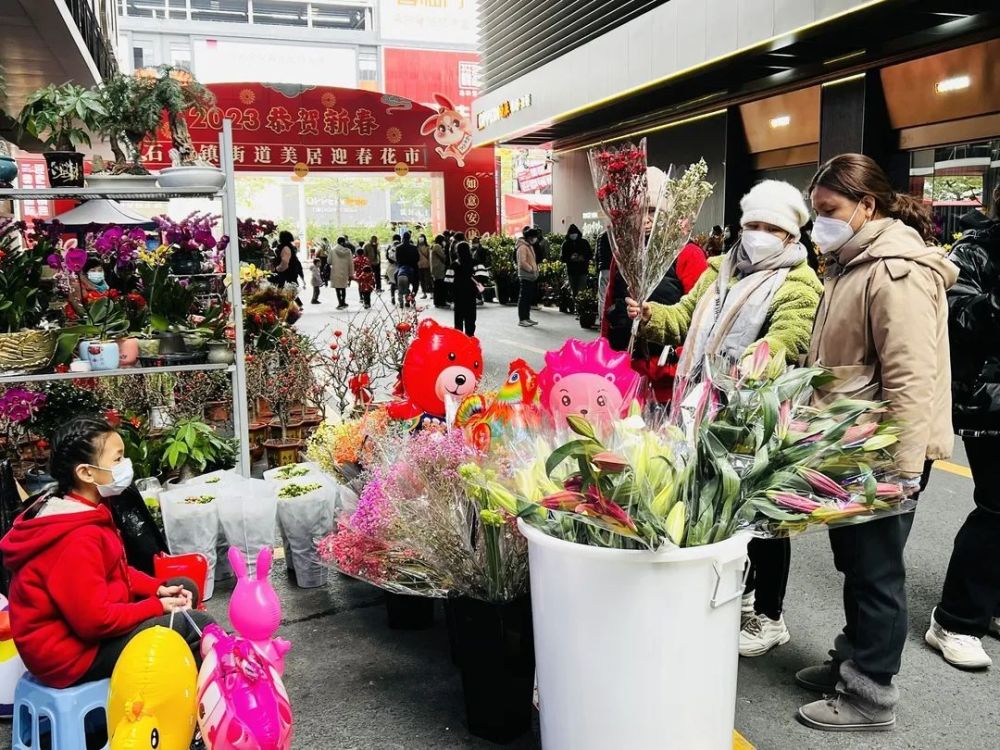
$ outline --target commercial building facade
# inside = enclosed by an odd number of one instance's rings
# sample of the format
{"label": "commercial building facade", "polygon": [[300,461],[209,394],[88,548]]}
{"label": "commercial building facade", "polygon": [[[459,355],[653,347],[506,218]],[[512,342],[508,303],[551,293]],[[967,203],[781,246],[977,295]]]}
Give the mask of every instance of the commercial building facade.
{"label": "commercial building facade", "polygon": [[[820,162],[842,151],[863,151],[887,167],[898,189],[915,191],[936,207],[944,240],[957,225],[957,216],[982,203],[1000,175],[1000,8],[990,1],[858,0],[668,0],[659,2],[577,3],[571,13],[539,11],[517,14],[518,3],[484,3],[481,24],[484,92],[475,103],[476,142],[552,149],[554,230],[598,216],[585,153],[590,146],[607,141],[646,137],[651,163],[683,165],[704,157],[717,190],[703,210],[698,229],[739,221],[739,199],[756,180],[778,176],[804,188]],[[533,32],[519,35],[518,23]]]}

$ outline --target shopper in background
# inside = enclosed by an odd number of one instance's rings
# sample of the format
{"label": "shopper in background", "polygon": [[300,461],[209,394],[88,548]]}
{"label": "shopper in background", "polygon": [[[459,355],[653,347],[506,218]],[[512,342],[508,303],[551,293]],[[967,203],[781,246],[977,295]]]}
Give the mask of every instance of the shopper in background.
{"label": "shopper in background", "polygon": [[372,235],[368,243],[363,246],[363,255],[367,260],[371,270],[374,275],[374,289],[380,293],[382,292],[381,277],[381,252],[377,235]]}
{"label": "shopper in background", "polygon": [[354,274],[353,253],[347,245],[346,237],[340,237],[333,249],[331,264],[331,283],[335,290],[338,304],[336,309],[341,310],[348,308],[346,295],[347,289]]}
{"label": "shopper in background", "polygon": [[480,281],[480,290],[477,297],[477,306],[485,306],[485,301],[483,293],[486,285],[490,284],[489,270],[490,264],[490,260],[488,251],[481,243],[481,238],[478,235],[471,240],[471,250],[474,264],[483,268],[485,275]]}
{"label": "shopper in background", "polygon": [[704,248],[705,254],[709,257],[715,257],[721,255],[725,252],[725,236],[723,228],[719,225],[714,225]]}
{"label": "shopper in background", "polygon": [[373,271],[369,260],[365,253],[364,248],[360,248],[355,252],[354,263],[354,278],[358,284],[360,299],[364,309],[371,309],[371,295],[375,288],[375,275]]}
{"label": "shopper in background", "polygon": [[536,261],[539,266],[548,260],[550,256],[551,247],[544,233],[539,227],[533,225],[532,229],[537,233],[538,240],[533,246],[535,250]]}
{"label": "shopper in background", "polygon": [[[807,262],[807,252],[800,242],[801,227],[808,221],[808,211],[800,191],[789,183],[767,180],[757,184],[741,199],[741,242],[725,255],[712,258],[696,286],[675,305],[642,304],[626,299],[629,317],[643,316],[638,336],[662,344],[684,345],[675,374],[689,381],[699,373],[706,358],[719,355],[738,360],[751,356],[762,341],[767,343],[773,359],[773,375],[780,374],[785,365],[795,365],[808,348],[822,286]],[[783,603],[790,564],[791,544],[787,539],[753,540],[749,549],[750,567],[743,605],[739,643],[741,656],[759,656],[791,639],[783,617]]]}
{"label": "shopper in background", "polygon": [[[297,243],[290,231],[284,230],[279,233],[278,245],[273,262],[274,274],[271,278],[272,282],[280,288],[294,288],[297,294],[299,280],[305,281],[302,264],[298,257]],[[296,295],[296,301],[301,307],[302,301]]]}
{"label": "shopper in background", "polygon": [[397,267],[397,249],[402,240],[401,235],[395,234],[385,250],[386,266],[386,271],[384,276],[388,283],[390,289],[391,303],[394,306],[396,302],[398,287],[396,277]]}
{"label": "shopper in background", "polygon": [[320,304],[320,290],[324,283],[322,278],[323,274],[323,264],[318,254],[312,261],[310,273],[311,283],[313,290],[311,304]]}
{"label": "shopper in background", "polygon": [[[887,403],[881,418],[901,426],[894,452],[894,473],[907,491],[917,495],[926,486],[933,460],[949,458],[953,447],[947,292],[959,276],[956,268],[933,243],[933,226],[928,209],[919,199],[894,191],[887,175],[873,159],[860,154],[842,154],[823,164],[813,179],[809,192],[816,215],[813,238],[827,262],[823,295],[806,364],[829,368],[835,380],[817,388],[813,404],[819,406],[844,398],[868,398]],[[830,530],[835,567],[844,575],[845,628],[835,641],[834,661],[797,672],[798,685],[831,696],[799,708],[799,719],[809,727],[826,731],[887,730],[894,727],[899,691],[892,681],[899,670],[907,632],[904,549],[913,521],[912,512]],[[996,560],[980,560],[979,564],[996,565]]]}
{"label": "shopper in background", "polygon": [[539,276],[538,263],[535,250],[541,237],[538,230],[528,227],[522,237],[518,239],[516,247],[516,260],[520,285],[520,291],[518,304],[519,326],[524,327],[532,327],[538,323],[530,318],[531,309],[537,294],[537,281]]}
{"label": "shopper in background", "polygon": [[398,289],[399,307],[413,307],[413,298],[416,292],[418,276],[419,254],[417,247],[413,244],[410,232],[404,232],[402,241],[396,249],[396,281]]}
{"label": "shopper in background", "polygon": [[598,242],[598,319],[603,321],[605,317],[606,298],[610,284],[613,257],[609,232],[605,230],[600,236]]}
{"label": "shopper in background", "polygon": [[949,258],[959,269],[958,281],[948,292],[954,428],[963,439],[974,485],[975,507],[957,534],[939,605],[933,611],[926,641],[952,665],[966,669],[991,667],[992,663],[980,641],[989,631],[1000,637],[1000,467],[997,462],[1000,457],[1000,185],[994,190],[992,220],[979,213],[962,217],[962,226],[971,226],[954,245]]}
{"label": "shopper in background", "polygon": [[576,295],[586,288],[589,272],[590,261],[593,257],[593,250],[588,242],[582,235],[577,225],[571,223],[562,246],[561,255],[562,262],[566,265],[568,280],[575,301]]}
{"label": "shopper in background", "polygon": [[465,332],[469,336],[475,336],[477,312],[477,298],[481,294],[483,277],[486,270],[475,262],[469,243],[463,241],[456,244],[456,261],[448,272],[454,299],[454,327]]}
{"label": "shopper in background", "polygon": [[428,293],[432,293],[432,277],[430,269],[430,247],[424,234],[420,234],[417,243],[417,248],[419,257],[418,262],[418,270],[421,294],[421,299],[427,299]]}
{"label": "shopper in background", "polygon": [[332,251],[332,247],[328,239],[324,237],[320,242],[316,252],[316,256],[320,261],[321,280],[325,286],[329,281],[330,273],[329,259]]}
{"label": "shopper in background", "polygon": [[430,269],[433,281],[433,303],[435,308],[448,308],[445,280],[448,271],[447,254],[444,246],[446,241],[442,233],[436,237],[430,253]]}

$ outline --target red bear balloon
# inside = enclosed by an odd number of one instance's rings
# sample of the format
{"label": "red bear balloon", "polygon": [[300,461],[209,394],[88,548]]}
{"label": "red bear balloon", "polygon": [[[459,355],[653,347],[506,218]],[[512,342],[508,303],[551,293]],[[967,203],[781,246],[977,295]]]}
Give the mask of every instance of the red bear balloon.
{"label": "red bear balloon", "polygon": [[417,333],[404,358],[401,376],[403,399],[389,406],[389,413],[392,418],[400,420],[422,419],[426,417],[444,420],[446,415],[445,399],[450,396],[458,403],[475,390],[483,374],[483,357],[479,341],[455,329],[442,326],[432,319],[426,319],[418,326]]}

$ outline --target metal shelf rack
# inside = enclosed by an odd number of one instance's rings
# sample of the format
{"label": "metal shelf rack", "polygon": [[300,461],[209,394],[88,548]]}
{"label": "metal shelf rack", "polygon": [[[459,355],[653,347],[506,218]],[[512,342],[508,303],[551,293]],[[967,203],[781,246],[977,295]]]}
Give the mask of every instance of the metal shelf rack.
{"label": "metal shelf rack", "polygon": [[[199,198],[222,200],[223,230],[231,239],[226,251],[226,270],[238,280],[239,266],[238,227],[236,213],[234,168],[232,145],[232,120],[223,120],[223,127],[219,140],[222,170],[226,177],[226,184],[221,190],[198,188],[175,189],[155,188],[144,189],[124,188],[86,188],[0,189],[0,200],[53,200],[68,199],[80,201],[103,199],[122,201],[167,201],[173,198]],[[229,294],[235,331],[235,364],[178,365],[148,368],[140,367],[102,371],[0,376],[0,384],[86,379],[150,374],[224,370],[229,372],[232,384],[233,402],[233,429],[240,443],[238,470],[245,478],[250,476],[249,416],[247,403],[243,322],[243,306],[239,283],[229,284]]]}

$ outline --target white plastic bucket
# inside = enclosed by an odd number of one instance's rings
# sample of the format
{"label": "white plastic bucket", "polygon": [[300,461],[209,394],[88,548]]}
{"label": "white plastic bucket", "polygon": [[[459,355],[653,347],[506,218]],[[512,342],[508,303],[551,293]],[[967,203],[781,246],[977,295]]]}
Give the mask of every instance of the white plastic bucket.
{"label": "white plastic bucket", "polygon": [[547,750],[669,750],[729,750],[732,746],[738,665],[738,640],[743,574],[749,537],[740,535],[716,544],[657,553],[599,548],[558,540],[522,522],[519,527],[528,539],[534,636],[540,701],[542,745]]}

